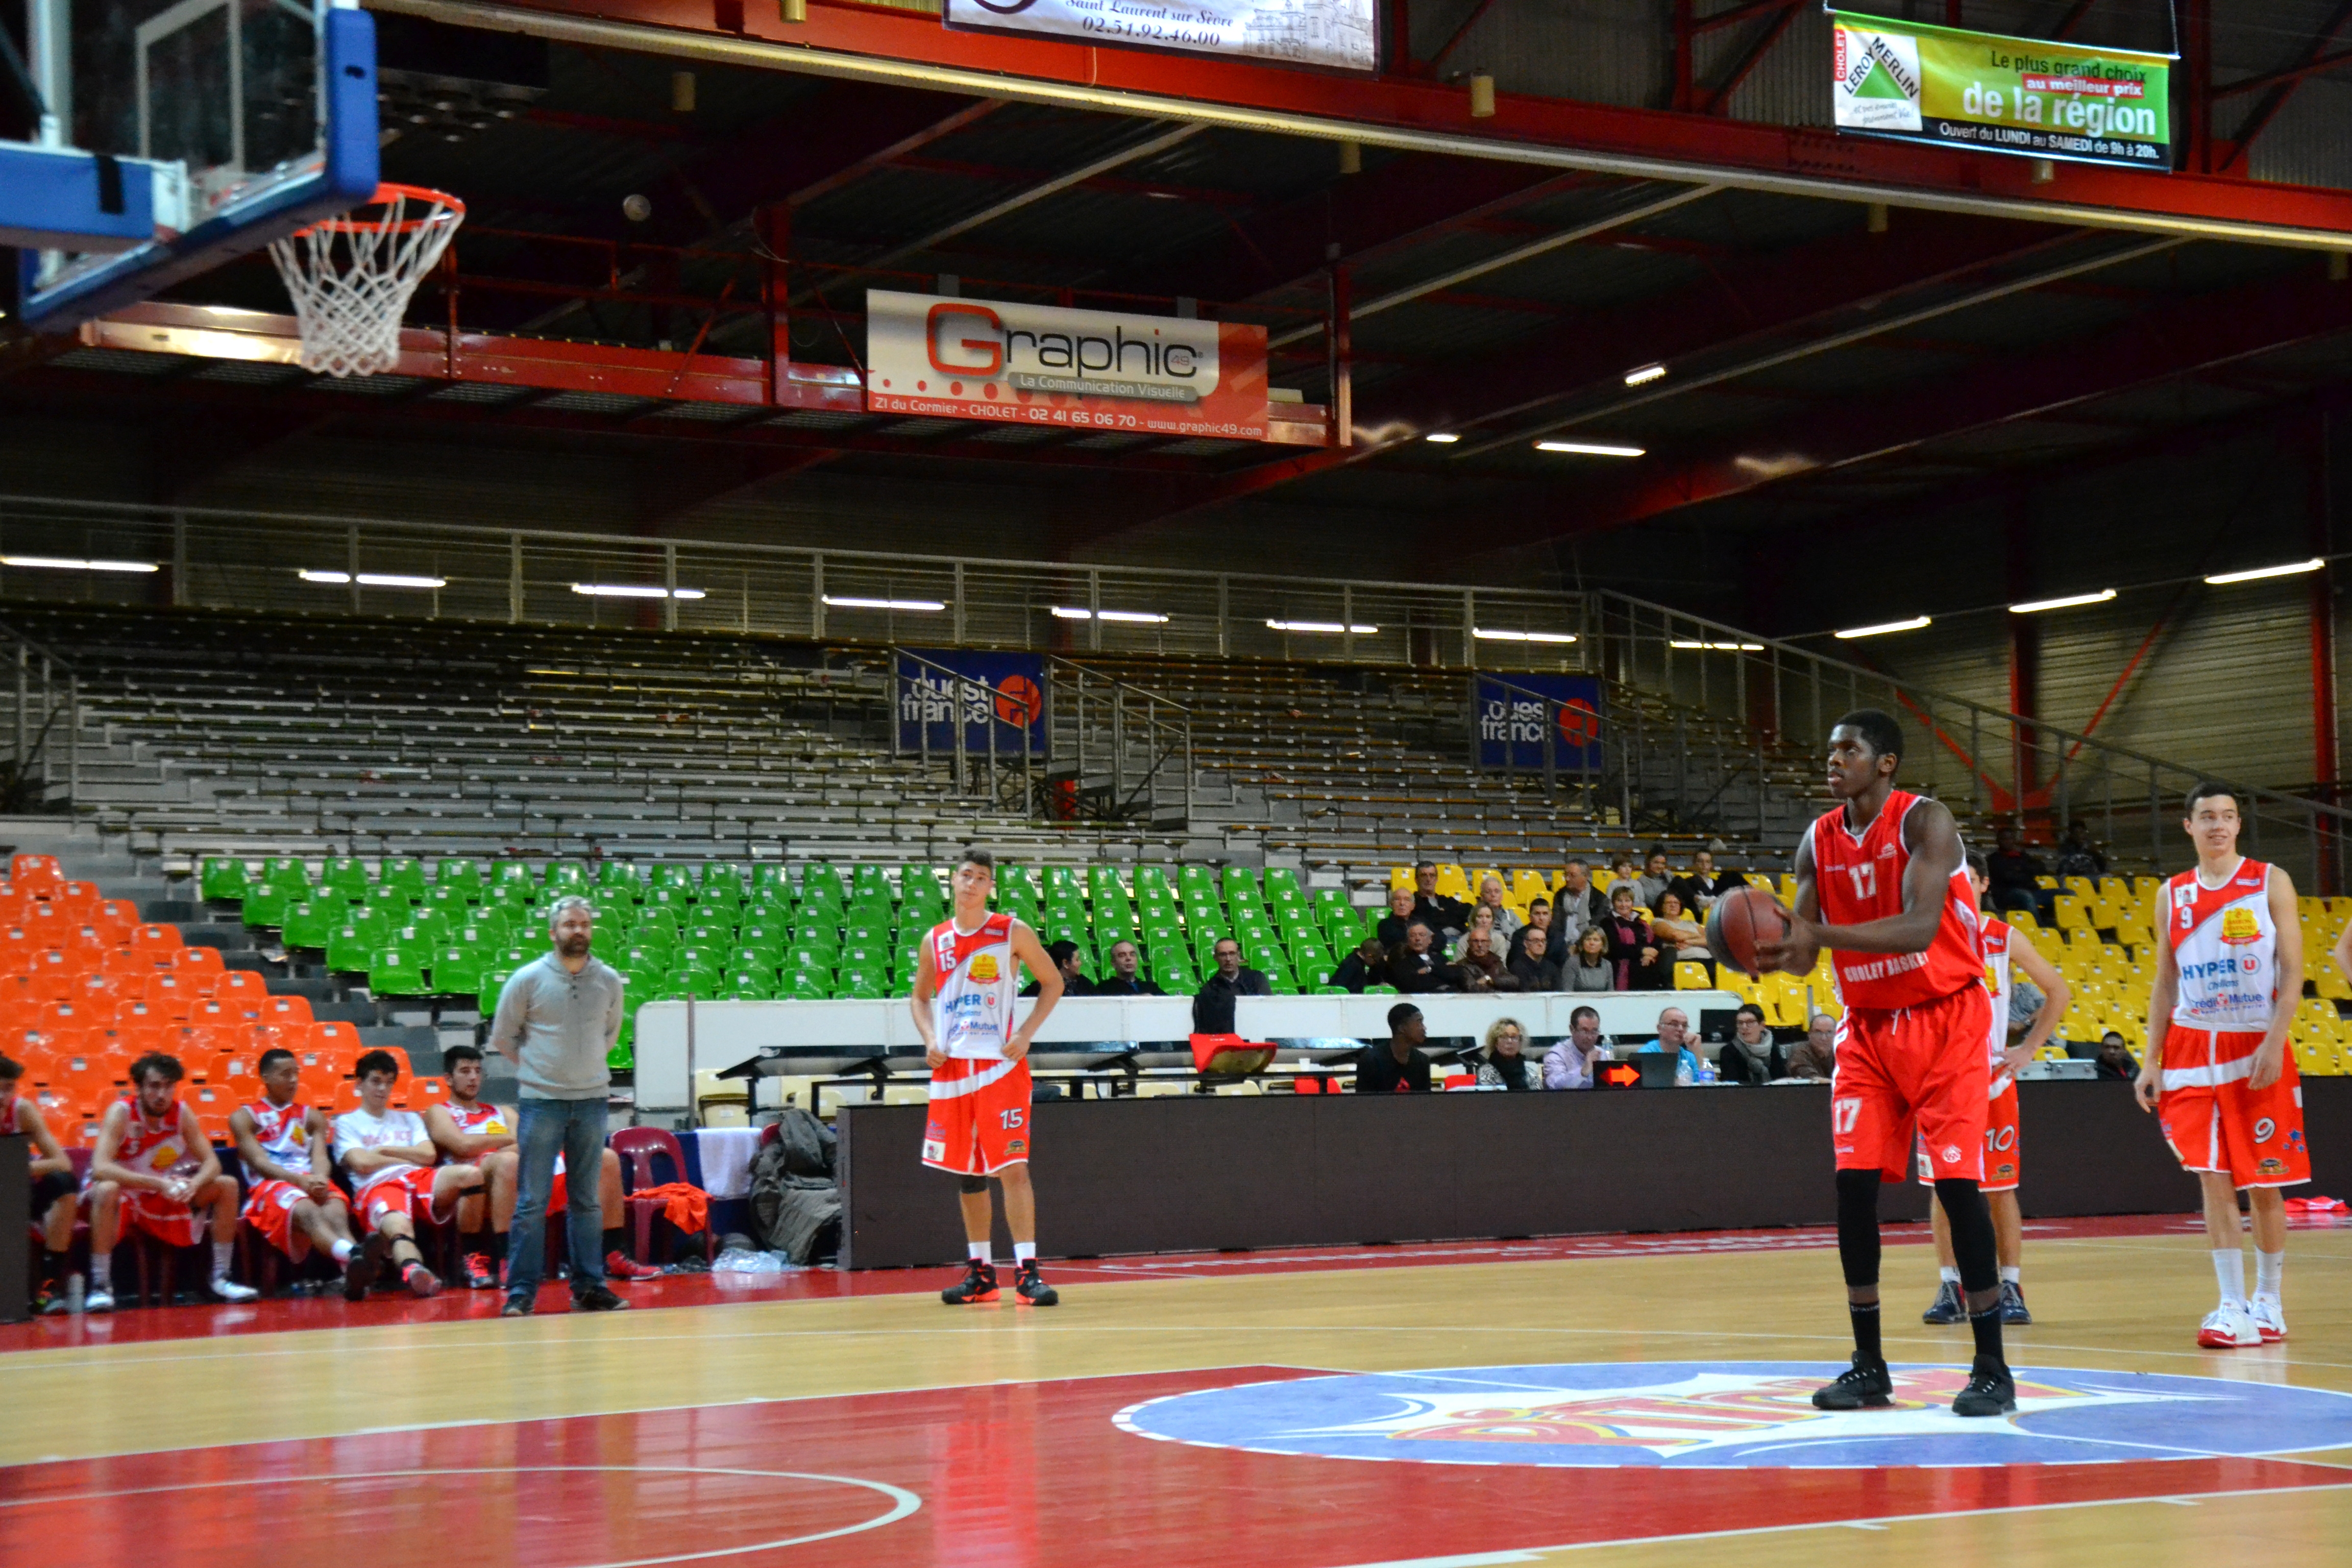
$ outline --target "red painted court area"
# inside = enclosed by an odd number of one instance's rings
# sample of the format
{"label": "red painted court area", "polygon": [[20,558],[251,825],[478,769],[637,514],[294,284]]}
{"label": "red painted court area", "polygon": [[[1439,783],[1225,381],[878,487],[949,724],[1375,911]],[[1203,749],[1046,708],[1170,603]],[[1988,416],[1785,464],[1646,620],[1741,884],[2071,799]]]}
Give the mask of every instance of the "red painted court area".
{"label": "red painted court area", "polygon": [[1212,1562],[1300,1568],[1962,1511],[2340,1484],[2340,1468],[2265,1459],[2201,1459],[2052,1467],[1648,1472],[1631,1483],[1612,1472],[1389,1464],[1208,1449],[1130,1436],[1111,1417],[1137,1402],[1187,1391],[1318,1374],[1261,1366],[486,1425],[39,1465],[0,1472],[0,1532],[27,1562],[139,1563],[152,1568],[210,1568],[273,1538],[308,1561],[381,1561],[394,1542],[386,1521],[431,1521],[431,1555],[440,1568],[656,1563],[783,1551],[798,1564],[1063,1564]]}

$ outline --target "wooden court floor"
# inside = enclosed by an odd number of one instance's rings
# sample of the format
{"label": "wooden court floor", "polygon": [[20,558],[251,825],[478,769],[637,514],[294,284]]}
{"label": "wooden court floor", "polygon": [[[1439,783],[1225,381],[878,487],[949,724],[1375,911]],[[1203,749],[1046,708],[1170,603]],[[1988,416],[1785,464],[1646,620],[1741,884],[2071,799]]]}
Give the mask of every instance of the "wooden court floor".
{"label": "wooden court floor", "polygon": [[1286,1568],[1494,1563],[1838,1565],[1926,1561],[2315,1568],[2352,1563],[2352,1228],[2296,1230],[2287,1276],[2290,1342],[2252,1352],[2200,1352],[2192,1333],[2213,1292],[2200,1237],[2171,1220],[2114,1235],[2075,1226],[2030,1228],[2025,1287],[2038,1323],[2013,1335],[2011,1359],[2034,1397],[2008,1432],[1958,1432],[1937,1394],[1966,1360],[1966,1333],[1918,1324],[1935,1272],[1924,1245],[1888,1247],[1888,1351],[1920,1396],[1871,1426],[1826,1434],[1797,1393],[1847,1348],[1833,1254],[1820,1233],[1523,1247],[1433,1247],[1065,1265],[1057,1309],[943,1309],[932,1277],[898,1277],[901,1293],[727,1302],[594,1317],[403,1319],[398,1303],[370,1303],[370,1325],[72,1345],[34,1333],[0,1351],[0,1563],[226,1564],[418,1560],[446,1565],[1225,1563]]}

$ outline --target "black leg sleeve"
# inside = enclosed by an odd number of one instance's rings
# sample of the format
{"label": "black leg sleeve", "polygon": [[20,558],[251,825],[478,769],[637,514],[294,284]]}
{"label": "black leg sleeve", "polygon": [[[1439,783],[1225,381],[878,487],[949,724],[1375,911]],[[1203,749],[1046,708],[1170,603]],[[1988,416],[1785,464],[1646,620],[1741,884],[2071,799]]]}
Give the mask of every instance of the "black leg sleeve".
{"label": "black leg sleeve", "polygon": [[1975,1182],[1949,1177],[1935,1183],[1936,1196],[1948,1219],[1953,1250],[1964,1289],[1972,1295],[1999,1289],[1995,1234],[1987,1201]]}
{"label": "black leg sleeve", "polygon": [[1880,1279],[1881,1241],[1878,1217],[1878,1192],[1881,1177],[1877,1170],[1841,1170],[1836,1173],[1839,1252],[1846,1283],[1851,1288],[1874,1288]]}

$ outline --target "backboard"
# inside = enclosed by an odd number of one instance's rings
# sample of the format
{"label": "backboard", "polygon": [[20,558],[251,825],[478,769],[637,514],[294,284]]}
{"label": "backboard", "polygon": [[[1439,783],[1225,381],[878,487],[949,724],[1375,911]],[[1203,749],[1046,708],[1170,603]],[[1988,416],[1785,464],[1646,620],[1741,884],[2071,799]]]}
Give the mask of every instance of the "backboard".
{"label": "backboard", "polygon": [[[347,0],[27,0],[30,76],[45,110],[39,147],[0,150],[54,155],[23,162],[47,170],[76,157],[113,201],[99,204],[117,223],[77,227],[73,212],[20,232],[89,234],[88,248],[26,250],[20,262],[23,318],[36,330],[64,331],[367,199],[378,184],[376,87],[373,19]],[[121,234],[121,214],[144,197],[152,212],[144,235]]]}

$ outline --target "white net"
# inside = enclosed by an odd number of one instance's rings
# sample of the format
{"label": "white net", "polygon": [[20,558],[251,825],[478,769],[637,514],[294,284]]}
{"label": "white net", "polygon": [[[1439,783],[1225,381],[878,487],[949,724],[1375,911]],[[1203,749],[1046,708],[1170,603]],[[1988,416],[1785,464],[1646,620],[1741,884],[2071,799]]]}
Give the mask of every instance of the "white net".
{"label": "white net", "polygon": [[421,279],[437,264],[464,216],[464,205],[455,197],[408,186],[383,185],[373,201],[342,216],[320,221],[271,244],[270,252],[295,307],[305,369],[338,377],[374,374],[391,369],[398,358],[400,329],[405,307]]}

